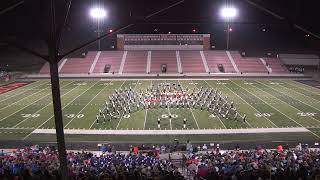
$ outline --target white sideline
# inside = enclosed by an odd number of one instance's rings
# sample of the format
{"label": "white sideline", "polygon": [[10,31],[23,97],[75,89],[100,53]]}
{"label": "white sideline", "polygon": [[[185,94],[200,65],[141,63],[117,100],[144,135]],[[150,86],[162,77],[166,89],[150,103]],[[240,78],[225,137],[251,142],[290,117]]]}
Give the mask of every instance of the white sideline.
{"label": "white sideline", "polygon": [[[98,134],[104,135],[102,134],[109,135],[183,135],[187,134],[191,135],[195,135],[218,134],[245,134],[268,133],[282,133],[311,132],[307,129],[302,127],[297,127],[299,128],[261,128],[239,129],[198,129],[176,130],[96,130],[74,129],[66,129],[64,130],[65,134],[92,135],[100,135]],[[55,134],[57,130],[53,129],[36,129],[31,133],[34,134]]]}
{"label": "white sideline", "polygon": [[207,62],[207,61],[203,52],[204,51],[200,51],[201,58],[204,66],[205,68],[205,70],[208,74],[210,72]]}
{"label": "white sideline", "polygon": [[272,68],[268,66],[267,66],[266,62],[263,58],[259,58],[262,63],[265,67],[269,73],[272,73]]}
{"label": "white sideline", "polygon": [[176,56],[178,71],[178,73],[182,73],[182,69],[181,62],[180,52],[178,51],[176,51]]}
{"label": "white sideline", "polygon": [[98,51],[92,64],[89,71],[90,74],[93,72],[98,61],[101,53],[101,51]]}
{"label": "white sideline", "polygon": [[68,59],[67,58],[63,60],[61,64],[60,64],[58,68],[58,72],[60,72],[64,65],[67,61]]}
{"label": "white sideline", "polygon": [[122,74],[123,72],[123,70],[126,59],[128,51],[124,51],[121,62],[119,70],[119,74]]}
{"label": "white sideline", "polygon": [[239,70],[235,62],[234,61],[234,60],[229,51],[226,51],[226,53],[235,70],[238,74],[239,72]]}

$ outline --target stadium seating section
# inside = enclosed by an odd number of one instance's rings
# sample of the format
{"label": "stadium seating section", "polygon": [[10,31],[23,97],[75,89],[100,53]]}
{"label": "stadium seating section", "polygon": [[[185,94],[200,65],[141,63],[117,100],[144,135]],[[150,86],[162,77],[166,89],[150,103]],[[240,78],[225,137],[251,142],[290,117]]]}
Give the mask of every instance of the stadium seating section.
{"label": "stadium seating section", "polygon": [[[230,51],[230,52],[220,50],[204,51],[202,56],[201,51],[190,50],[180,51],[173,51],[164,50],[162,51],[149,51],[150,59],[150,74],[156,74],[161,72],[160,67],[163,64],[167,65],[167,74],[175,74],[179,73],[179,64],[181,61],[181,72],[186,73],[206,73],[206,65],[210,73],[222,73],[217,66],[222,65],[225,73],[235,73],[239,72],[246,73],[260,73],[264,74],[268,73],[268,67],[270,73],[288,73],[287,69],[283,64],[279,58],[265,58],[261,59],[258,57],[243,57],[236,51]],[[83,58],[69,58],[63,63],[59,61],[59,74],[77,74],[100,73],[104,73],[104,69],[107,64],[111,67],[109,73],[117,73],[121,70],[122,74],[140,74],[147,73],[148,55],[148,51],[102,51],[99,55],[97,51],[91,51]],[[50,70],[48,63],[45,63],[38,74],[49,74]],[[230,53],[231,58],[227,55]],[[265,64],[262,63],[264,59]]]}

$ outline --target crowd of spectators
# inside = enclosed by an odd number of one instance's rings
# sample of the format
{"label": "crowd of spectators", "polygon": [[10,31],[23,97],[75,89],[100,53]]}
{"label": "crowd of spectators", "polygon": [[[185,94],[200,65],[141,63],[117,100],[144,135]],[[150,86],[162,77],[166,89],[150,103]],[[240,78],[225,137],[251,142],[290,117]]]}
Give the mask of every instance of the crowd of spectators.
{"label": "crowd of spectators", "polygon": [[193,179],[204,179],[209,180],[228,179],[241,180],[262,179],[289,180],[297,180],[320,179],[320,151],[300,148],[292,150],[286,150],[281,147],[276,150],[265,150],[261,148],[249,151],[236,150],[223,152],[217,151],[193,154],[190,155],[187,160],[188,169]]}
{"label": "crowd of spectators", "polygon": [[[189,174],[184,172],[185,178],[181,173],[182,168],[178,168],[169,160],[159,159],[160,147],[155,147],[155,151],[145,154],[137,152],[135,146],[129,147],[132,152],[122,153],[116,153],[111,150],[98,153],[95,152],[73,151],[67,153],[68,167],[68,174],[69,179],[126,180],[140,180],[149,179],[166,180],[185,179],[218,180],[222,179],[241,180],[258,180],[262,179],[289,180],[320,179],[320,150],[304,148],[300,145],[295,149],[289,149],[278,146],[276,150],[266,150],[260,147],[254,150],[244,151],[239,149],[239,147],[232,151],[221,151],[218,145],[213,152],[204,144],[202,147],[195,147],[202,151],[196,152],[187,151],[183,160]],[[58,155],[57,150],[53,147],[48,147],[42,148],[36,145],[22,149],[13,150],[9,152],[0,151],[0,180],[13,179],[21,180],[30,179],[60,179]]]}
{"label": "crowd of spectators", "polygon": [[3,70],[0,70],[0,80],[8,80],[10,77],[9,73]]}
{"label": "crowd of spectators", "polygon": [[[176,167],[169,160],[160,160],[156,154],[150,154],[146,155],[134,152],[125,154],[121,153],[106,152],[101,154],[95,154],[88,152],[81,151],[81,152],[67,152],[68,168],[68,175],[69,179],[89,179],[118,180],[122,180],[167,179],[175,180],[176,179],[184,179]],[[59,179],[60,176],[59,171],[58,153],[56,149],[52,147],[48,147],[42,148],[38,146],[33,146],[22,149],[18,149],[8,153],[0,152],[0,180],[13,179],[42,179]]]}
{"label": "crowd of spectators", "polygon": [[298,73],[299,73],[303,74],[304,72],[304,67],[302,66],[289,66],[288,68],[289,72]]}

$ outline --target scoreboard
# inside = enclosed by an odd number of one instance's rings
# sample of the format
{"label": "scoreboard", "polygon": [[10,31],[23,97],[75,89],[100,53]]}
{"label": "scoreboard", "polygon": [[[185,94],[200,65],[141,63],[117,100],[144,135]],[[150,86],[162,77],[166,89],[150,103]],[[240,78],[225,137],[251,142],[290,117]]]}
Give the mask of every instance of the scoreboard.
{"label": "scoreboard", "polygon": [[208,50],[210,47],[210,34],[117,34],[117,49],[120,50]]}

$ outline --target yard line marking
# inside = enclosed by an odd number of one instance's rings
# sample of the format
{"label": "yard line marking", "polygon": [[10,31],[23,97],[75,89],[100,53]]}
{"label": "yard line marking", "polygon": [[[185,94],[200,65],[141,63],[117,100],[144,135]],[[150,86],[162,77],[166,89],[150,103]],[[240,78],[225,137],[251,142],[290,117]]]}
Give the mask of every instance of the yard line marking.
{"label": "yard line marking", "polygon": [[[52,104],[52,102],[48,103],[47,105],[35,112],[32,114],[35,114],[39,112],[45,108]],[[30,118],[29,116],[28,118],[27,118],[22,121],[18,123],[14,126],[12,127],[15,128]],[[72,91],[78,87],[80,86],[76,86],[70,90],[66,93],[61,96],[62,97],[68,94]],[[62,87],[62,88],[66,86],[71,84],[72,83],[76,81],[72,81],[72,82]]]}
{"label": "yard line marking", "polygon": [[[42,85],[46,84],[48,82],[45,82],[32,88],[26,90],[14,95],[10,96],[9,97],[4,99],[0,101],[0,103],[6,100],[21,94],[25,93],[25,92],[33,89]],[[26,86],[33,84],[31,83]]]}
{"label": "yard line marking", "polygon": [[78,115],[93,101],[103,90],[109,86],[110,82],[106,85],[108,86],[103,87],[89,102],[74,116],[64,127],[65,129],[77,116]]}
{"label": "yard line marking", "polygon": [[[95,119],[91,125],[90,125],[89,129],[91,129],[95,123]],[[121,88],[126,81],[125,79],[119,88]],[[108,84],[111,84],[112,82],[111,80]],[[110,85],[108,85],[108,86],[109,86]],[[111,91],[111,93],[112,93],[112,92]]]}
{"label": "yard line marking", "polygon": [[[310,96],[308,96],[300,92],[296,91],[294,91],[294,92],[302,95],[308,98],[310,98],[316,101],[317,102],[319,102],[319,100],[314,98]],[[292,89],[289,88],[283,85],[279,84],[278,86],[280,86],[284,88],[292,90]],[[313,104],[313,102],[310,102],[310,104]],[[290,86],[292,85],[290,84],[289,84]],[[270,80],[269,79],[269,81],[270,81]]]}
{"label": "yard line marking", "polygon": [[[287,96],[304,104],[308,106],[310,106],[315,109],[319,111],[320,111],[320,109],[317,108],[311,105],[307,104],[304,102],[298,99],[296,99],[288,95],[286,95],[283,97]],[[319,100],[317,100],[311,97],[305,95],[299,92],[295,91],[294,92],[302,95],[308,98],[314,99],[315,100],[319,102]],[[284,94],[281,90],[281,92],[279,90],[275,89],[270,86],[266,85],[266,86],[270,87],[275,90],[281,93]],[[284,86],[280,85],[281,86],[287,89],[290,89]],[[268,80],[268,81],[272,82],[269,80]]]}
{"label": "yard line marking", "polygon": [[[170,107],[170,106],[169,104],[167,108],[169,116],[171,116]],[[169,120],[170,126],[171,131],[172,130],[172,126],[171,117]],[[167,83],[165,79],[165,85]]]}
{"label": "yard line marking", "polygon": [[[99,82],[101,81],[98,81],[95,83],[87,89],[77,96],[65,106],[61,108],[63,109],[60,110],[62,110],[67,107],[74,101],[78,98],[83,94],[86,92]],[[55,116],[53,115],[50,117],[44,122],[35,129],[38,129],[46,123],[53,117]],[[24,140],[29,137],[32,133],[31,131],[31,133],[24,137],[22,140]]]}
{"label": "yard line marking", "polygon": [[[188,110],[189,109],[197,126],[198,129],[200,129],[198,123],[197,119],[195,117],[193,112],[191,108],[189,106]],[[182,86],[180,82],[180,80],[178,80],[178,81],[180,85],[181,86]],[[191,80],[192,82],[194,81],[192,80]],[[193,83],[193,85],[194,85],[194,84]]]}
{"label": "yard line marking", "polygon": [[[123,118],[124,114],[123,112],[122,115],[116,127],[116,131],[117,130]],[[133,91],[135,91],[137,85],[139,81],[139,79],[136,83],[135,87],[134,87]]]}
{"label": "yard line marking", "polygon": [[[289,103],[282,100],[269,93],[265,91],[263,92],[265,92],[276,98],[280,101],[281,101],[286,104],[287,104],[298,111],[300,112],[302,111],[293,106]],[[313,117],[310,117],[313,119],[319,122],[320,122],[320,120],[317,119]],[[278,92],[283,94],[283,93],[279,91],[274,89],[275,88],[269,87],[272,89],[273,89]],[[263,84],[261,82],[255,81],[257,82],[268,87],[270,86]],[[289,96],[287,96],[291,98],[293,97]],[[289,117],[286,115],[285,115],[285,116]]]}
{"label": "yard line marking", "polygon": [[31,94],[13,103],[11,103],[11,104],[0,109],[1,110],[2,110],[11,106],[21,101],[26,98],[30,97],[41,92],[45,90],[47,90],[48,87],[45,88],[41,90]]}
{"label": "yard line marking", "polygon": [[[146,121],[147,121],[147,117],[148,109],[146,109],[144,120],[144,125],[143,129],[145,129]],[[150,84],[151,86],[152,88],[152,79]]]}
{"label": "yard line marking", "polygon": [[145,129],[146,122],[148,110],[147,108],[144,119],[144,125],[143,129]]}
{"label": "yard line marking", "polygon": [[[196,118],[195,117],[193,112],[191,108],[188,109],[190,110],[193,117],[196,123],[198,129],[200,129]],[[224,124],[223,125],[225,128]]]}
{"label": "yard line marking", "polygon": [[[240,88],[245,90],[246,91],[250,94],[252,95],[263,102],[269,106],[273,109],[274,109],[284,115],[289,118],[288,116],[283,113],[272,106],[268,103],[263,100],[259,97],[254,94],[246,89],[240,86],[236,83],[232,81],[231,82]],[[279,128],[277,125],[272,122],[269,118],[265,117],[267,119],[274,125],[278,128]],[[248,85],[254,87],[256,87],[250,84]]]}
{"label": "yard line marking", "polygon": [[[236,93],[228,87],[227,86],[223,84],[224,87],[226,87],[226,89],[230,90],[233,94],[240,98],[241,100],[247,104],[252,108],[255,109],[258,113],[259,111],[252,106],[246,101]],[[252,129],[253,126],[247,121],[246,122]],[[212,87],[209,83],[205,80],[206,83],[211,87]],[[268,120],[272,123],[270,120],[265,117],[264,118]],[[220,82],[219,79],[218,82]]]}
{"label": "yard line marking", "polygon": [[[47,96],[51,94],[49,92],[48,94],[35,101],[34,101],[26,106],[22,106],[24,107],[20,109],[5,117],[1,119],[0,118],[0,122],[1,122],[11,116],[28,107],[43,99]],[[47,88],[43,89],[42,91],[46,89]]]}
{"label": "yard line marking", "polygon": [[[311,93],[319,96],[320,94],[317,93],[309,89],[316,89],[314,90],[319,91],[320,89],[317,88],[309,85],[294,81],[292,81],[296,83],[290,83],[283,80],[281,82],[294,86],[296,86],[296,88],[297,88],[311,92]],[[300,87],[303,85],[305,87]]]}
{"label": "yard line marking", "polygon": [[[280,99],[269,93],[264,90],[263,91],[269,94],[277,99],[282,102],[289,105],[290,106],[294,109],[295,109],[299,112],[301,112],[301,110],[300,110],[286,102]],[[302,125],[298,123],[294,120],[281,112],[281,113],[298,124],[299,125],[303,127],[305,126],[302,126]],[[319,122],[320,122],[320,121],[312,117],[311,118],[313,119]],[[263,85],[265,84],[260,83],[262,82],[255,81],[258,83]],[[266,84],[265,86],[267,86]]]}

